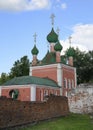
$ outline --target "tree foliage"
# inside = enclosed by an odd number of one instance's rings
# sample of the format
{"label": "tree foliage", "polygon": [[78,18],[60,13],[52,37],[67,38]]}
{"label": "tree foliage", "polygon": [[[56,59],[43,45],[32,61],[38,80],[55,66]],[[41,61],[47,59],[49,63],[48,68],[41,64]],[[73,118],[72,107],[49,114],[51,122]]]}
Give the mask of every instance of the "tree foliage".
{"label": "tree foliage", "polygon": [[[87,82],[91,82],[93,79],[93,51],[85,52],[80,51],[78,48],[74,49],[73,47],[74,53],[73,59],[74,61],[74,66],[76,67],[77,71],[77,78],[78,84],[81,83]],[[68,51],[68,49],[65,54],[66,55]]]}
{"label": "tree foliage", "polygon": [[29,57],[25,56],[23,57],[19,60],[15,61],[15,63],[14,63],[12,68],[11,69],[9,76],[12,77],[24,76],[29,75],[29,67],[30,63],[28,58]]}
{"label": "tree foliage", "polygon": [[0,85],[7,81],[8,79],[9,81],[9,75],[5,73],[2,73],[0,79]]}

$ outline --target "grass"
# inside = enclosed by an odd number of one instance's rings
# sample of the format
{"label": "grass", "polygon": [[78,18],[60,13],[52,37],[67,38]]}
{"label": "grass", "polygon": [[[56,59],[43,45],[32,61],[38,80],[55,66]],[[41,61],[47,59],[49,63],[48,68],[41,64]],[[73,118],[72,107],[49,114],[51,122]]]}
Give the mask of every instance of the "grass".
{"label": "grass", "polygon": [[65,117],[57,118],[50,121],[46,121],[35,124],[37,125],[30,126],[26,128],[21,128],[18,130],[93,130],[93,119],[90,119],[89,115],[74,114],[70,114],[69,116]]}

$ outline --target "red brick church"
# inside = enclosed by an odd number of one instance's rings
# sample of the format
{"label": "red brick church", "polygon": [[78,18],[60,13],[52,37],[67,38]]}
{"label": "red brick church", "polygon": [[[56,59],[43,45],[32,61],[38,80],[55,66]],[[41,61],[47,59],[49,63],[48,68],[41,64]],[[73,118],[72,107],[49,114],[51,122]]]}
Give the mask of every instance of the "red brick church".
{"label": "red brick church", "polygon": [[58,95],[68,96],[68,93],[71,89],[76,87],[77,85],[76,69],[77,68],[73,67],[73,53],[71,47],[69,48],[68,55],[68,65],[66,59],[60,54],[62,50],[63,47],[62,46],[60,43],[59,37],[57,33],[55,31],[53,26],[54,22],[54,15],[52,15],[52,27],[51,31],[47,36],[47,41],[49,42],[50,48],[47,52],[47,53],[41,61],[39,60],[38,59],[38,55],[39,51],[36,45],[36,33],[34,37],[35,38],[34,41],[35,43],[33,48],[31,51],[33,57],[30,68],[29,75],[29,76],[16,77],[8,81],[0,87],[0,94],[1,96],[5,96],[23,101],[41,101],[45,100],[45,97],[51,95],[49,94]]}

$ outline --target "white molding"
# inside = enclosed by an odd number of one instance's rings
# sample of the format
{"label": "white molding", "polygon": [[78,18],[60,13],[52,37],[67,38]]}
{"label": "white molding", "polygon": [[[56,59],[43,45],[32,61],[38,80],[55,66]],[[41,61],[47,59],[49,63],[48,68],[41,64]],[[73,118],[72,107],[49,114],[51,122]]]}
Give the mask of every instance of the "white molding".
{"label": "white molding", "polygon": [[76,68],[74,68],[75,78],[75,89],[77,86],[77,77]]}
{"label": "white molding", "polygon": [[60,91],[60,95],[62,95],[62,64],[58,63],[57,70],[57,82],[60,87],[61,85]]}
{"label": "white molding", "polygon": [[36,101],[36,86],[34,85],[30,87],[30,101]]}
{"label": "white molding", "polygon": [[30,65],[29,70],[29,76],[32,76],[32,67]]}

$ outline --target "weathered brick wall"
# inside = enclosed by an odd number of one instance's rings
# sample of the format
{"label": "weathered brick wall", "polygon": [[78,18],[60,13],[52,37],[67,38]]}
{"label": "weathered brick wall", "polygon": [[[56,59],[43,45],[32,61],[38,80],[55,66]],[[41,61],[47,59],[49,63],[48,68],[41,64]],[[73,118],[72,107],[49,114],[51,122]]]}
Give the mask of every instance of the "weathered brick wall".
{"label": "weathered brick wall", "polygon": [[55,117],[63,116],[68,114],[69,113],[68,104],[68,99],[66,97],[56,96],[52,96],[45,102],[23,102],[15,100],[4,98],[6,97],[1,97],[0,100],[0,130],[3,128],[6,128],[14,126],[36,122],[38,121],[47,119]]}
{"label": "weathered brick wall", "polygon": [[72,91],[68,97],[69,107],[70,112],[79,113],[93,113],[93,83],[92,85],[86,84],[88,85],[84,84],[77,86],[77,87],[74,91],[74,93],[72,89]]}

